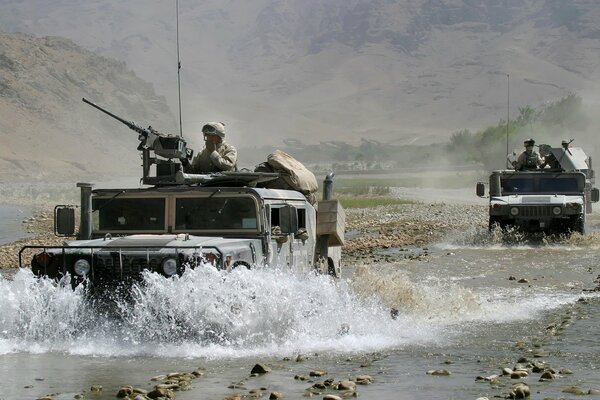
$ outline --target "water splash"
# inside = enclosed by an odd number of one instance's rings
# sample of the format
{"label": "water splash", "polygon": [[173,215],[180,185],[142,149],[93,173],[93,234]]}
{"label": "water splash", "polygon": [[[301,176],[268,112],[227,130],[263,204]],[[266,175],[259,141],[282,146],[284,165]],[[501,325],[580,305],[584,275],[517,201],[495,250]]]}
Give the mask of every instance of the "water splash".
{"label": "water splash", "polygon": [[59,282],[35,278],[30,271],[20,270],[12,281],[0,279],[0,301],[4,306],[0,311],[0,354],[11,352],[42,352],[55,351],[84,355],[124,356],[145,355],[191,357],[238,357],[257,354],[288,354],[292,351],[303,352],[325,350],[335,352],[373,351],[413,343],[437,340],[436,330],[423,323],[402,317],[392,320],[388,308],[376,297],[364,298],[357,296],[345,281],[338,281],[326,276],[297,276],[275,269],[239,269],[230,273],[207,267],[188,271],[181,277],[170,279],[151,273],[145,274],[143,282],[134,286],[129,297],[98,301],[91,298],[84,288],[71,289],[67,278]]}

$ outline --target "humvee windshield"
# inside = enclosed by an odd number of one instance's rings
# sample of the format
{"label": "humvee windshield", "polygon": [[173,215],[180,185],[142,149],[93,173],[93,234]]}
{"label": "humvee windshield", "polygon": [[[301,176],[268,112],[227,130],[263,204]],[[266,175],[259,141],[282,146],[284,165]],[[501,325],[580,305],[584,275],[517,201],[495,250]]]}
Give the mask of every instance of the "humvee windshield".
{"label": "humvee windshield", "polygon": [[93,227],[95,231],[163,231],[165,228],[165,198],[118,198],[106,199],[98,198],[93,200]]}
{"label": "humvee windshield", "polygon": [[508,177],[501,179],[502,195],[519,194],[543,193],[548,194],[570,194],[580,192],[578,185],[578,181],[576,177],[559,178],[553,177],[540,177],[536,178],[532,177]]}
{"label": "humvee windshield", "polygon": [[238,230],[242,229],[257,230],[258,226],[257,221],[257,209],[256,204],[253,198],[248,196],[228,197],[216,197],[196,198],[177,198],[176,202],[175,225],[177,230]]}

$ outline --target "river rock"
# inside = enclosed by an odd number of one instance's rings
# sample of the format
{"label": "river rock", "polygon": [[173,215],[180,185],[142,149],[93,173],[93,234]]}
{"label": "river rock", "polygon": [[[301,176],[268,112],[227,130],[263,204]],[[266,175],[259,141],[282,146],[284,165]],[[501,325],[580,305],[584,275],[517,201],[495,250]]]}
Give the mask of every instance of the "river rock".
{"label": "river rock", "polygon": [[284,397],[283,393],[275,391],[273,393],[272,391],[269,397],[269,400],[275,400],[282,399]]}
{"label": "river rock", "polygon": [[268,373],[272,371],[272,369],[267,366],[266,365],[261,363],[257,363],[253,368],[252,367],[251,374],[263,374]]}
{"label": "river rock", "polygon": [[101,392],[103,389],[102,385],[95,384],[91,386],[90,391],[93,392]]}
{"label": "river rock", "polygon": [[562,390],[563,393],[567,393],[577,395],[584,395],[588,394],[587,392],[576,386],[571,386]]}
{"label": "river rock", "polygon": [[309,376],[314,377],[320,377],[328,374],[327,373],[327,372],[323,370],[312,370],[311,372],[310,370]]}
{"label": "river rock", "polygon": [[524,382],[521,382],[513,384],[512,389],[509,395],[510,398],[515,399],[522,399],[526,398],[530,396],[530,390],[529,386],[525,383]]}
{"label": "river rock", "polygon": [[116,397],[120,398],[124,398],[129,396],[129,395],[133,394],[133,387],[129,386],[124,386],[126,387],[121,387],[116,395]]}
{"label": "river rock", "polygon": [[345,381],[340,381],[337,385],[337,389],[340,390],[356,390],[356,383],[352,381],[348,380],[343,380]]}
{"label": "river rock", "polygon": [[373,378],[369,375],[359,375],[354,378],[353,381],[361,385],[367,385],[372,383],[373,382]]}
{"label": "river rock", "polygon": [[510,376],[512,374],[513,370],[511,368],[505,367],[503,368],[502,369],[502,375],[506,376]]}
{"label": "river rock", "polygon": [[164,398],[175,398],[175,394],[172,390],[159,388],[147,393],[149,394],[145,395],[151,399]]}
{"label": "river rock", "polygon": [[570,369],[566,368],[561,368],[558,373],[562,375],[566,375],[573,374],[573,373]]}
{"label": "river rock", "polygon": [[330,394],[323,396],[323,400],[341,400],[343,399],[339,396],[331,394]]}
{"label": "river rock", "polygon": [[512,380],[513,379],[519,379],[525,377],[526,377],[530,374],[527,371],[523,370],[515,370],[517,371],[513,371],[510,376]]}
{"label": "river rock", "polygon": [[451,372],[447,370],[443,369],[440,369],[436,370],[430,370],[426,372],[426,374],[434,376],[447,376],[451,375]]}
{"label": "river rock", "polygon": [[539,380],[539,381],[543,382],[548,381],[550,381],[554,379],[554,374],[553,374],[549,371],[545,371],[541,376]]}

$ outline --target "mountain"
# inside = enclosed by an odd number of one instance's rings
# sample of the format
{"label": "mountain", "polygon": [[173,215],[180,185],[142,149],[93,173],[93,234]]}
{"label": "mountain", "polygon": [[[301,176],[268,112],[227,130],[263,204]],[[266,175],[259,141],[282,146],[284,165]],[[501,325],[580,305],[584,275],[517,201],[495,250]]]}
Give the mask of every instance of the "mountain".
{"label": "mountain", "polygon": [[[596,22],[600,17],[600,3],[594,0],[378,0],[207,0],[200,2],[179,1],[180,51],[184,134],[199,143],[197,132],[206,120],[226,121],[229,141],[240,146],[255,146],[294,138],[310,144],[334,139],[358,144],[363,137],[391,143],[428,143],[447,139],[453,131],[464,128],[478,129],[507,117],[507,94],[510,75],[510,116],[516,116],[518,106],[539,104],[575,92],[594,104],[600,69],[600,30]],[[177,61],[175,1],[148,2],[144,0],[79,2],[74,0],[1,0],[0,5],[0,29],[31,34],[63,36],[97,54],[120,59],[140,77],[154,84],[158,93],[166,97],[172,110],[177,110]]]}
{"label": "mountain", "polygon": [[0,181],[62,180],[75,177],[96,179],[110,177],[117,173],[122,176],[139,175],[141,162],[137,151],[137,134],[109,117],[96,111],[80,100],[85,97],[143,125],[147,121],[158,122],[154,128],[175,127],[175,121],[164,98],[156,95],[152,85],[142,80],[126,67],[124,62],[100,56],[78,46],[70,40],[57,37],[38,38],[23,34],[0,33],[0,153]]}

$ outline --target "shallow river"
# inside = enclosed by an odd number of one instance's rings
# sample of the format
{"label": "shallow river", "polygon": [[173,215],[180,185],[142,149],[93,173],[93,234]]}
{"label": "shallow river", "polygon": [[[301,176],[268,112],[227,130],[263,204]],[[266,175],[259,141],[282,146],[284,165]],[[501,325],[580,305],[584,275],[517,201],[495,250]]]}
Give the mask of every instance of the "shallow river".
{"label": "shallow river", "polygon": [[[190,372],[202,366],[206,375],[193,381],[192,390],[176,394],[178,399],[216,399],[257,388],[283,392],[286,399],[303,399],[312,382],[293,379],[295,375],[308,375],[312,369],[324,369],[336,380],[367,374],[374,378],[374,384],[357,387],[359,397],[366,399],[473,399],[506,395],[516,380],[505,377],[492,384],[475,382],[476,377],[499,374],[502,367],[514,367],[520,357],[542,361],[558,370],[567,367],[573,374],[559,374],[552,382],[539,382],[539,372],[522,379],[531,386],[532,398],[576,398],[561,391],[570,386],[600,389],[600,292],[583,291],[598,286],[600,235],[596,230],[598,216],[594,213],[588,237],[538,244],[513,243],[477,230],[456,233],[429,248],[430,256],[420,261],[408,260],[389,265],[349,268],[345,278],[334,282],[325,277],[297,277],[275,271],[238,271],[226,274],[211,269],[192,271],[178,280],[167,281],[149,275],[145,288],[134,296],[134,304],[122,302],[119,308],[110,312],[86,302],[84,293],[47,281],[36,281],[27,270],[19,271],[11,282],[0,277],[0,399],[34,399],[51,393],[55,399],[71,399],[97,383],[104,387],[103,393],[85,398],[113,399],[119,386],[129,384],[150,390],[150,377],[175,371]],[[251,368],[259,361],[273,367],[271,373],[248,379]],[[450,372],[450,376],[433,376],[425,372],[442,368]],[[396,318],[391,318],[391,308],[398,310]],[[242,388],[227,388],[236,382]],[[300,353],[305,361],[295,361]]]}

